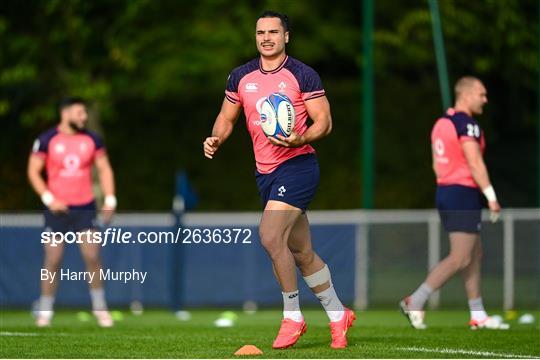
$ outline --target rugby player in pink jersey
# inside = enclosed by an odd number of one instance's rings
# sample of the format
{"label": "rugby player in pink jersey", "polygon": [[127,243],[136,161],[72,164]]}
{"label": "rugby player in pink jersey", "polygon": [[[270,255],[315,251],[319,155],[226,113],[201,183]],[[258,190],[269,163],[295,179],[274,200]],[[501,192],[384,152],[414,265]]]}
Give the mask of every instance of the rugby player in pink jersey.
{"label": "rugby player in pink jersey", "polygon": [[433,167],[437,181],[436,204],[445,230],[449,233],[450,247],[450,254],[433,268],[423,283],[412,294],[401,301],[400,308],[415,329],[425,329],[423,308],[429,296],[443,285],[457,272],[461,272],[464,283],[470,309],[470,328],[475,329],[481,328],[502,329],[509,327],[496,318],[489,317],[484,309],[481,294],[481,270],[482,246],[480,238],[481,222],[482,192],[486,198],[492,221],[496,221],[501,210],[483,159],[485,144],[483,133],[478,123],[472,116],[482,114],[484,106],[487,102],[487,92],[481,81],[475,77],[467,76],[458,80],[455,86],[456,99],[454,108],[448,109],[445,115],[437,120],[432,130],[431,136]]}
{"label": "rugby player in pink jersey", "polygon": [[[347,347],[346,332],[355,319],[355,314],[343,306],[334,289],[329,268],[312,248],[308,219],[305,212],[316,191],[319,180],[319,170],[316,155],[311,143],[329,134],[332,127],[330,108],[319,75],[311,68],[286,54],[285,47],[289,40],[288,18],[284,15],[266,10],[257,20],[255,39],[260,56],[233,70],[228,79],[223,103],[215,122],[211,136],[205,139],[203,145],[204,155],[211,160],[230,135],[242,109],[245,115],[247,128],[252,140],[256,164],[256,180],[264,209],[259,228],[261,242],[272,262],[276,278],[281,288],[284,305],[283,318],[278,334],[273,343],[273,348],[281,349],[293,346],[306,331],[306,324],[300,309],[296,270],[297,265],[307,284],[320,301],[329,316],[333,349]],[[296,122],[292,134],[286,138],[276,139],[265,135],[260,126],[260,105],[270,94],[276,92],[283,93],[290,98],[296,113]],[[306,122],[308,117],[314,122],[309,128]]]}
{"label": "rugby player in pink jersey", "polygon": [[[96,206],[92,186],[92,166],[96,166],[105,200],[102,210],[104,221],[109,222],[116,207],[116,202],[113,172],[102,141],[96,134],[85,129],[88,118],[85,101],[80,98],[66,98],[59,103],[60,122],[57,126],[42,133],[36,140],[29,158],[28,175],[30,183],[45,205],[45,231],[82,233],[95,228]],[[52,280],[41,280],[41,294],[36,315],[36,323],[38,327],[50,326],[53,313],[53,307],[59,276],[55,276]],[[113,325],[113,321],[108,311],[102,281],[99,276],[94,276],[89,285],[93,312],[100,326],[109,327]],[[100,244],[88,242],[87,234],[81,236],[80,250],[88,272],[99,274],[101,268],[100,251]],[[61,264],[64,250],[64,243],[59,243],[55,246],[44,244],[45,256],[43,268],[56,273]],[[45,169],[46,178],[42,175]]]}

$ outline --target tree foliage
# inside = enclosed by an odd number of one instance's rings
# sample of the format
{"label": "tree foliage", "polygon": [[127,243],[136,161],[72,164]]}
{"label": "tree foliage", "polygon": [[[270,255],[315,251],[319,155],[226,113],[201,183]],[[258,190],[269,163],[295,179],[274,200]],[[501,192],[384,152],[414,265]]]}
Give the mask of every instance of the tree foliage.
{"label": "tree foliage", "polygon": [[[331,136],[316,144],[323,172],[321,187],[313,208],[354,208],[361,204],[360,184],[361,44],[361,1],[326,2],[322,1],[240,1],[212,0],[191,2],[136,0],[96,1],[25,1],[0,3],[0,116],[5,127],[0,148],[0,185],[7,196],[0,198],[0,209],[33,209],[40,205],[24,180],[27,155],[34,136],[57,121],[54,103],[67,94],[83,96],[91,100],[92,126],[104,135],[117,176],[119,198],[122,209],[169,209],[176,169],[186,169],[201,197],[203,209],[253,209],[259,206],[253,179],[253,155],[242,121],[218,158],[210,163],[201,157],[201,141],[208,135],[223,97],[224,82],[231,69],[255,56],[254,25],[259,12],[268,8],[287,13],[292,20],[291,43],[287,52],[319,70],[332,105],[335,129]],[[485,79],[492,101],[481,120],[488,133],[488,145],[496,150],[488,154],[488,164],[494,171],[495,184],[504,187],[507,201],[515,206],[532,205],[527,193],[534,190],[534,128],[537,117],[538,41],[537,2],[512,0],[458,1],[441,0],[440,5],[451,80],[470,73]],[[377,207],[432,207],[433,179],[429,164],[429,131],[434,120],[441,112],[429,10],[426,1],[404,2],[376,1],[375,56],[376,78],[376,203]],[[511,160],[513,156],[526,156],[521,166]]]}

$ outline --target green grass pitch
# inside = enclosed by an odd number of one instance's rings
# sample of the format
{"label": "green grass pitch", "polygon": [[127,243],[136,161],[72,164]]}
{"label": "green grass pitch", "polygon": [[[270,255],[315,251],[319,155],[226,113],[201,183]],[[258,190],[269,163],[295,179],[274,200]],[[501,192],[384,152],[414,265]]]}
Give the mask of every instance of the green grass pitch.
{"label": "green grass pitch", "polygon": [[342,350],[334,350],[329,347],[330,335],[326,317],[322,310],[304,310],[308,331],[293,348],[284,350],[271,350],[271,343],[278,329],[281,313],[276,310],[262,310],[251,316],[238,311],[239,318],[233,328],[215,328],[213,322],[220,316],[221,310],[194,310],[190,321],[181,321],[175,318],[172,313],[162,310],[147,311],[139,317],[124,311],[124,319],[109,329],[98,328],[93,318],[85,322],[78,321],[75,311],[57,311],[51,328],[39,329],[34,326],[33,319],[28,311],[0,310],[0,358],[231,358],[238,348],[246,344],[254,344],[264,352],[263,358],[529,358],[540,357],[540,342],[539,311],[533,312],[537,321],[530,325],[518,324],[516,320],[510,321],[511,329],[506,331],[472,330],[467,329],[468,313],[464,311],[432,311],[427,314],[428,329],[423,331],[410,328],[404,317],[397,311],[373,311],[357,312],[357,320],[349,332],[349,348]]}

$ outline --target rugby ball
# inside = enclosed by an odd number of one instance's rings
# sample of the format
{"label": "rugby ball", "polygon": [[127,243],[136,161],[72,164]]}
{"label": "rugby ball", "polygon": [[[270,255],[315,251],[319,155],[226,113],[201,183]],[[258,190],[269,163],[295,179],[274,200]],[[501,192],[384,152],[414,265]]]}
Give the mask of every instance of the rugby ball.
{"label": "rugby ball", "polygon": [[295,111],[291,101],[286,95],[278,93],[273,93],[266,98],[261,104],[260,117],[260,124],[262,129],[266,136],[271,136],[277,138],[277,134],[286,137],[290,135],[294,128],[295,122]]}

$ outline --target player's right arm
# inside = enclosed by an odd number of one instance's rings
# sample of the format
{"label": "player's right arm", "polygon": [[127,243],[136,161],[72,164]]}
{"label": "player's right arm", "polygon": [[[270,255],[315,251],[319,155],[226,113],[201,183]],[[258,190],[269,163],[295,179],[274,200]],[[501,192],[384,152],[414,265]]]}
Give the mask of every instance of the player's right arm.
{"label": "player's right arm", "polygon": [[482,154],[480,147],[477,141],[463,141],[461,146],[471,172],[473,178],[476,183],[482,190],[488,201],[488,206],[492,214],[492,221],[496,221],[501,208],[498,202],[494,191],[490,181],[488,172]]}
{"label": "player's right arm", "polygon": [[28,163],[27,173],[29,181],[34,190],[41,198],[44,203],[51,211],[56,212],[67,212],[68,208],[64,203],[54,197],[49,191],[46,183],[42,175],[42,173],[45,167],[45,159],[35,154],[31,154]]}
{"label": "player's right arm", "polygon": [[434,148],[432,145],[432,169],[434,173],[436,178],[437,178],[437,172],[436,157],[436,153]]}
{"label": "player's right arm", "polygon": [[212,159],[218,149],[228,138],[232,132],[241,110],[242,105],[238,102],[234,104],[225,97],[220,111],[215,121],[211,136],[206,138],[203,144],[203,149],[205,157]]}

